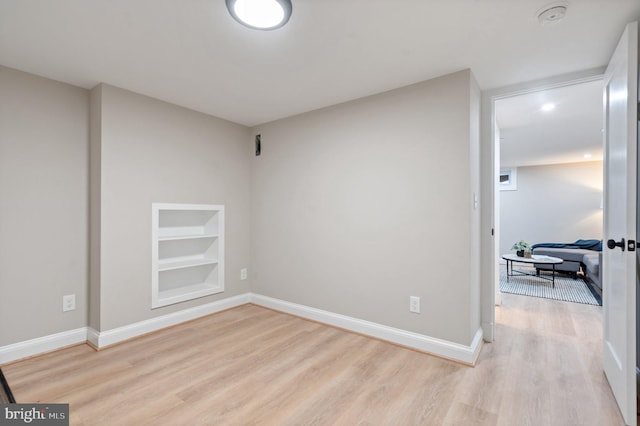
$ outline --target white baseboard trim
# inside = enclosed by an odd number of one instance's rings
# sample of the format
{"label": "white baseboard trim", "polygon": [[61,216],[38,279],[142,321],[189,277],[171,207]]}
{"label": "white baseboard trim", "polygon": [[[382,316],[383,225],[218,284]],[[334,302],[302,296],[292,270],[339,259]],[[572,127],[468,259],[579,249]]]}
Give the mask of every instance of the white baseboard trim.
{"label": "white baseboard trim", "polygon": [[223,299],[199,306],[179,311],[113,329],[99,332],[91,328],[88,330],[87,339],[93,346],[99,349],[158,330],[228,309],[250,303],[250,293],[244,294]]}
{"label": "white baseboard trim", "polygon": [[98,349],[154,331],[245,304],[250,303],[250,293],[240,295],[220,300],[204,305],[191,308],[121,327],[101,332],[89,327],[84,327],[13,344],[0,347],[0,365],[59,349],[68,346],[88,342]]}
{"label": "white baseboard trim", "polygon": [[494,323],[486,322],[482,322],[481,325],[483,332],[483,338],[485,342],[489,342],[489,343],[493,342],[494,338],[493,334],[494,332]]}
{"label": "white baseboard trim", "polygon": [[101,333],[94,329],[95,328],[88,327],[86,341],[95,348],[98,348],[99,338],[100,334]]}
{"label": "white baseboard trim", "polygon": [[0,347],[0,365],[21,359],[48,352],[65,347],[86,342],[87,338],[87,327],[83,327],[76,329],[62,332],[8,345]]}
{"label": "white baseboard trim", "polygon": [[85,327],[0,347],[0,365],[76,344],[87,342],[99,349],[152,332],[178,324],[246,304],[251,303],[379,339],[474,366],[479,355],[483,340],[483,332],[481,327],[476,331],[472,343],[468,346],[339,314],[252,293],[246,293],[199,306],[175,312],[113,329],[100,332],[92,328]]}
{"label": "white baseboard trim", "polygon": [[257,294],[251,292],[251,303],[322,323],[376,338],[470,365],[475,365],[482,346],[483,336],[482,328],[478,328],[470,345],[468,346],[416,333],[326,311]]}

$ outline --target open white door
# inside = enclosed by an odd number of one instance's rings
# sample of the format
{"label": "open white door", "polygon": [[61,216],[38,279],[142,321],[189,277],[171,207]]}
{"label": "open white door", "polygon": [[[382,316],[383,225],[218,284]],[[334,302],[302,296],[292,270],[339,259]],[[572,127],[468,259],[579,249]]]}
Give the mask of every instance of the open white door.
{"label": "open white door", "polygon": [[636,355],[636,254],[635,250],[636,230],[638,114],[638,23],[628,24],[605,73],[604,84],[604,232],[605,246],[603,250],[603,319],[604,341],[604,370],[627,425],[636,425],[636,381],[635,377]]}

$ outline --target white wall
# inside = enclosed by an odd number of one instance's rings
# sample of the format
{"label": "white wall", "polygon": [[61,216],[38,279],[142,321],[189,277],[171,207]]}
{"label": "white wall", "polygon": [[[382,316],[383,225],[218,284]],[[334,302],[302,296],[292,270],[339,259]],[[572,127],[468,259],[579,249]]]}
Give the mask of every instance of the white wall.
{"label": "white wall", "polygon": [[[93,219],[99,214],[100,227],[91,229],[101,235],[92,235],[99,243],[99,271],[92,275],[92,290],[99,289],[99,331],[108,330],[161,315],[248,292],[250,280],[240,281],[240,269],[249,265],[250,241],[250,157],[253,149],[249,128],[110,86],[102,85],[92,91],[94,107],[99,103],[99,124],[93,123],[94,131],[101,136],[93,141],[100,153],[92,155],[93,168],[99,160],[99,198],[92,207],[99,206],[99,212],[92,211]],[[152,202],[207,204],[225,204],[225,291],[215,295],[151,310],[151,206]]]}
{"label": "white wall", "polygon": [[[88,113],[89,94],[85,90],[0,66],[0,346],[86,326],[87,321],[88,239]],[[62,313],[62,295],[75,294],[77,310]]]}
{"label": "white wall", "polygon": [[[468,345],[479,326],[479,255],[479,210],[473,210],[473,193],[479,186],[478,115],[479,94],[471,73],[467,70],[400,89],[263,125],[253,129],[262,136],[262,155],[252,160],[252,290],[260,294]],[[423,312],[419,315],[408,312],[410,295],[421,296]]]}
{"label": "white wall", "polygon": [[500,250],[502,254],[509,253],[512,245],[522,239],[530,243],[556,242],[565,243],[581,239],[602,239],[602,209],[600,209],[603,176],[602,161],[593,161],[567,164],[521,167],[517,168],[517,191],[500,191]]}

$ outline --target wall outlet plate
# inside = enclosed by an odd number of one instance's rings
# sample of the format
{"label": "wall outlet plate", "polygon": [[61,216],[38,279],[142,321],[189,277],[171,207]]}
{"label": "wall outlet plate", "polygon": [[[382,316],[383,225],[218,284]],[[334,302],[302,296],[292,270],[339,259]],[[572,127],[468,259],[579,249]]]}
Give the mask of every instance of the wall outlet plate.
{"label": "wall outlet plate", "polygon": [[416,296],[410,296],[409,311],[415,313],[420,313],[420,297]]}
{"label": "wall outlet plate", "polygon": [[64,295],[63,298],[63,312],[71,311],[76,309],[76,305],[75,294],[70,294],[72,295]]}
{"label": "wall outlet plate", "polygon": [[246,280],[248,276],[248,272],[247,268],[242,268],[240,272],[240,279],[242,280]]}

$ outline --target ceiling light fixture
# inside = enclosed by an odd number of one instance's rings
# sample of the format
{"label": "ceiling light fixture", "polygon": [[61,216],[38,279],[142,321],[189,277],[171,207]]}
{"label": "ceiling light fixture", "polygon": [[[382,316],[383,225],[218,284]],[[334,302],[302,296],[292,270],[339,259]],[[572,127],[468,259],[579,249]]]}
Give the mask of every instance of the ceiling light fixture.
{"label": "ceiling light fixture", "polygon": [[588,153],[585,153],[583,156],[584,159],[590,159],[592,158],[592,154]]}
{"label": "ceiling light fixture", "polygon": [[249,28],[261,30],[273,30],[284,26],[288,21],[292,12],[292,5],[290,0],[226,0],[226,5],[230,14],[236,21]]}
{"label": "ceiling light fixture", "polygon": [[547,103],[543,105],[542,104],[541,110],[545,112],[548,112],[554,110],[556,107],[556,105],[552,103]]}

